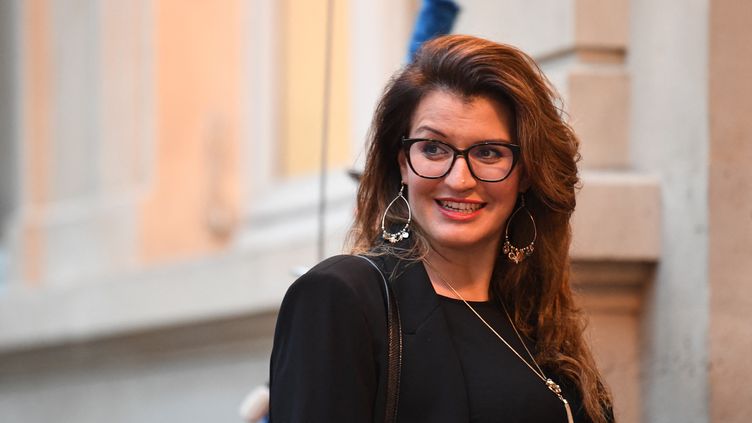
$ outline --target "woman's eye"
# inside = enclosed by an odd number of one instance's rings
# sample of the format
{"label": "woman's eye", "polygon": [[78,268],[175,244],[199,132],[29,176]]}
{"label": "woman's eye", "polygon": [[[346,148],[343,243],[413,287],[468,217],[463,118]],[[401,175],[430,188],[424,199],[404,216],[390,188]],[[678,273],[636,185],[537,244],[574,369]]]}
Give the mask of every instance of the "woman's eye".
{"label": "woman's eye", "polygon": [[448,154],[449,150],[444,146],[438,143],[434,142],[425,142],[420,146],[420,150],[425,156],[434,158],[441,157]]}
{"label": "woman's eye", "polygon": [[472,154],[475,158],[487,161],[497,160],[502,158],[505,156],[503,147],[489,146],[480,146],[482,147],[475,148],[473,154]]}

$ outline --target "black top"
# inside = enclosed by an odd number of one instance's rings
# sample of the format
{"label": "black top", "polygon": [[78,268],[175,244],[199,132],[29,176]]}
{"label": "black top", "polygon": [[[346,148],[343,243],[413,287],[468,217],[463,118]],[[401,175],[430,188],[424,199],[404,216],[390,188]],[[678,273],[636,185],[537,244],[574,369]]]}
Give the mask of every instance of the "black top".
{"label": "black top", "polygon": [[[386,365],[386,320],[381,275],[363,259],[350,256],[336,256],[328,259],[313,268],[290,287],[280,308],[270,366],[270,415],[272,423],[384,422]],[[467,313],[456,304],[444,304],[434,290],[422,263],[403,261],[387,255],[373,258],[389,277],[399,306],[403,345],[397,421],[401,423],[463,423],[473,421],[505,421],[567,422],[563,405],[519,359],[511,355],[475,316]],[[572,389],[562,384],[564,395],[570,402],[577,423],[587,422]],[[484,310],[493,325],[497,325],[511,342],[516,342],[500,317]]]}
{"label": "black top", "polygon": [[[547,388],[544,382],[480,320],[462,301],[440,296],[442,309],[448,322],[453,342],[461,363],[467,392],[470,418],[470,423],[481,423],[566,422],[566,414],[563,402]],[[468,302],[524,359],[530,363],[530,358],[520,342],[502,308],[497,302]]]}

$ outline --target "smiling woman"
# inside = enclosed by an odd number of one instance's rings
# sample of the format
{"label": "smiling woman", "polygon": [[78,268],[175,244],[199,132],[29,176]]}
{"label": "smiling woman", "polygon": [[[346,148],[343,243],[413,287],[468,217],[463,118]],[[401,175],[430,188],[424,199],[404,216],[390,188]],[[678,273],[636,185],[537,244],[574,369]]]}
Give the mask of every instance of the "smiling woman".
{"label": "smiling woman", "polygon": [[[521,173],[519,167],[514,167],[514,155],[508,146],[512,138],[512,120],[509,108],[489,98],[478,96],[466,98],[447,90],[437,90],[428,93],[420,102],[414,113],[410,126],[409,137],[434,137],[444,142],[421,142],[413,144],[406,153],[402,151],[399,155],[401,180],[408,188],[408,199],[416,222],[434,252],[442,256],[451,256],[468,263],[483,260],[492,264],[497,253],[503,226],[514,207],[521,188]],[[488,289],[482,283],[467,283],[479,292],[472,299],[488,300]],[[435,170],[430,164],[443,164],[443,172],[423,173]],[[486,182],[476,179],[479,173],[495,182]],[[458,160],[460,149],[467,151]],[[436,291],[442,293],[443,284]]]}
{"label": "smiling woman", "polygon": [[[282,422],[323,421],[480,422],[612,422],[611,400],[582,335],[583,323],[573,302],[569,282],[570,217],[574,209],[577,178],[578,142],[570,127],[562,120],[555,93],[534,62],[516,48],[469,36],[446,36],[427,42],[408,66],[397,74],[385,91],[374,117],[371,142],[359,191],[357,214],[351,233],[352,253],[367,256],[380,272],[352,255],[327,259],[291,285],[280,309],[271,364],[271,419]],[[384,312],[384,304],[397,299],[399,337],[395,339],[390,311]],[[380,290],[381,274],[389,279],[389,289]],[[392,347],[398,345],[396,361]]]}

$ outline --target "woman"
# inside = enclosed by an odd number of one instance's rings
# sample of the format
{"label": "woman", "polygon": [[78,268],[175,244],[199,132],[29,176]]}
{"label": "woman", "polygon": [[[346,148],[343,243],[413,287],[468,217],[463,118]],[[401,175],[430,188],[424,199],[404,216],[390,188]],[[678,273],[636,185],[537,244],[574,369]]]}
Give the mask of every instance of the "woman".
{"label": "woman", "polygon": [[[570,217],[574,209],[577,177],[578,142],[570,127],[563,122],[556,95],[531,58],[511,47],[468,36],[445,36],[426,43],[413,61],[391,81],[376,110],[365,170],[358,193],[356,216],[351,235],[353,253],[369,256],[388,277],[398,302],[403,339],[397,403],[397,422],[612,422],[610,398],[583,337],[582,318],[573,303],[569,282]],[[379,276],[366,260],[351,255],[327,259],[293,284],[283,302],[278,320],[271,366],[271,417],[273,422],[354,422],[383,421],[386,396],[386,320]]]}

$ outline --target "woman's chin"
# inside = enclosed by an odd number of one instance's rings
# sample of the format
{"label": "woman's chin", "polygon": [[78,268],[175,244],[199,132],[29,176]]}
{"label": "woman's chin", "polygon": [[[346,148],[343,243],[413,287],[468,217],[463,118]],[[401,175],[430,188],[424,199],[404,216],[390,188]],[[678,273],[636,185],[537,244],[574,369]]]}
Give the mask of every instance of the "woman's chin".
{"label": "woman's chin", "polygon": [[440,251],[445,250],[451,250],[466,253],[482,251],[488,248],[495,249],[498,245],[498,237],[491,239],[469,236],[472,234],[462,233],[449,233],[430,238],[430,245],[435,249]]}

